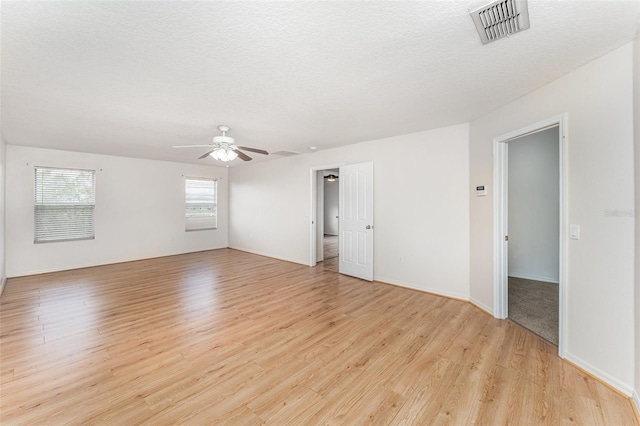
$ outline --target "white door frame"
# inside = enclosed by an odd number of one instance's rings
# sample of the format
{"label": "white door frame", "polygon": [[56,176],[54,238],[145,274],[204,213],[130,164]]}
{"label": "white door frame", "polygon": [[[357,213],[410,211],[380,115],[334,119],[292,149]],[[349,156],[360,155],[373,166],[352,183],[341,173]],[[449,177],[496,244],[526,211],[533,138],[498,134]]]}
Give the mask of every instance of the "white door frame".
{"label": "white door frame", "polygon": [[508,232],[508,142],[514,139],[557,126],[559,130],[559,203],[560,212],[559,223],[559,334],[558,355],[564,359],[566,352],[567,316],[568,251],[568,155],[567,114],[565,113],[516,130],[500,136],[494,139],[494,174],[493,178],[495,191],[493,203],[494,217],[494,248],[493,259],[494,317],[500,319],[507,319],[508,309],[508,242],[504,239]]}
{"label": "white door frame", "polygon": [[319,215],[317,203],[317,172],[330,169],[336,169],[345,164],[346,163],[337,163],[328,165],[312,167],[310,170],[310,212],[309,216],[310,232],[310,242],[309,265],[312,267],[317,265],[317,230],[316,226],[318,222],[318,215]]}
{"label": "white door frame", "polygon": [[324,201],[325,196],[324,195],[324,177],[325,171],[320,170],[316,172],[316,209],[317,213],[315,217],[316,233],[316,262],[324,261],[324,233],[325,235],[324,226],[324,212],[325,208]]}

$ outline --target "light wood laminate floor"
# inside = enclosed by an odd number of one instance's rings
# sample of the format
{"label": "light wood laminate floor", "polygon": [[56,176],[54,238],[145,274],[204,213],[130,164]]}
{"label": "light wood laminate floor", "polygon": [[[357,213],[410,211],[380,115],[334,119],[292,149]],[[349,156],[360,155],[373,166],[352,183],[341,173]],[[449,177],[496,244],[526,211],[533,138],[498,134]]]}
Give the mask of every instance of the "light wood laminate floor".
{"label": "light wood laminate floor", "polygon": [[318,267],[322,268],[329,271],[338,272],[339,270],[339,252],[338,254],[339,243],[338,236],[324,235],[323,242],[324,260],[318,263]]}
{"label": "light wood laminate floor", "polygon": [[323,249],[324,251],[323,256],[325,260],[334,258],[338,257],[339,241],[339,237],[336,235],[324,235],[323,240]]}
{"label": "light wood laminate floor", "polygon": [[277,425],[338,424],[539,424],[628,425],[636,422],[629,400],[558,358],[554,347],[510,321],[497,320],[468,303],[374,282],[370,283],[318,268],[311,268],[228,249],[224,249],[8,280],[0,305],[0,421],[1,425],[50,424],[273,424]]}

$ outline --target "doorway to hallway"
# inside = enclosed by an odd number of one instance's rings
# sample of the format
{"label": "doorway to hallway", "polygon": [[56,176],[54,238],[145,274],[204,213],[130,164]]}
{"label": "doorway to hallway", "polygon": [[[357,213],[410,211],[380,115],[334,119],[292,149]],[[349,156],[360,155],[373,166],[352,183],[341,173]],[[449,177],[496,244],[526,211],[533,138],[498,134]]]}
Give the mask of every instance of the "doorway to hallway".
{"label": "doorway to hallway", "polygon": [[556,346],[558,345],[559,315],[559,157],[559,127],[556,126],[513,139],[508,142],[508,290],[508,317]]}
{"label": "doorway to hallway", "polygon": [[324,217],[322,221],[323,226],[322,245],[322,261],[321,266],[325,269],[337,272],[339,271],[339,184],[340,175],[339,169],[329,169],[322,172],[323,177],[322,212],[317,212]]}
{"label": "doorway to hallway", "polygon": [[339,272],[339,254],[338,249],[339,243],[339,239],[338,235],[329,235],[325,234],[323,239],[323,243],[324,259],[320,264],[324,269],[330,270],[335,272]]}
{"label": "doorway to hallway", "polygon": [[[567,139],[565,131],[567,127],[567,115],[563,114],[505,134],[494,139],[494,228],[494,317],[502,319],[509,318],[521,324],[525,322],[515,314],[519,308],[512,304],[520,299],[524,306],[534,311],[532,317],[546,320],[557,314],[557,326],[554,319],[548,330],[552,332],[551,336],[535,330],[536,325],[531,323],[525,326],[558,346],[558,355],[563,359],[566,353],[567,275],[568,219]],[[552,133],[548,149],[557,153],[557,160],[546,163],[546,171],[536,177],[523,179],[529,172],[528,168],[538,161],[526,161],[518,166],[509,153],[526,137],[547,132]],[[512,289],[541,290],[549,283],[554,293],[550,310],[544,310],[541,303],[530,293],[513,294]],[[546,200],[553,200],[556,206],[547,209],[549,203],[541,201],[537,192],[544,187],[548,188]],[[519,172],[521,176],[516,178],[528,183],[515,190],[513,171]],[[513,198],[530,199],[519,206],[512,206]],[[526,142],[522,153],[526,160],[529,156]],[[542,234],[546,235],[544,244],[537,240]],[[525,213],[517,216],[515,209]],[[552,181],[546,182],[548,177],[553,177]]]}

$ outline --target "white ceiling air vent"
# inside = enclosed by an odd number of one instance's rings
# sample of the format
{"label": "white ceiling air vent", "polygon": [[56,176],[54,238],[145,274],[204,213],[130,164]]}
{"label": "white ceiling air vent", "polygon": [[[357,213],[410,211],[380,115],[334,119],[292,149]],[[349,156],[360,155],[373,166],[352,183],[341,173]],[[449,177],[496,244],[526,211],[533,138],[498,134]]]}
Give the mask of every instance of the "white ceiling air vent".
{"label": "white ceiling air vent", "polygon": [[471,16],[476,27],[483,45],[493,41],[530,28],[527,0],[499,0],[471,12]]}

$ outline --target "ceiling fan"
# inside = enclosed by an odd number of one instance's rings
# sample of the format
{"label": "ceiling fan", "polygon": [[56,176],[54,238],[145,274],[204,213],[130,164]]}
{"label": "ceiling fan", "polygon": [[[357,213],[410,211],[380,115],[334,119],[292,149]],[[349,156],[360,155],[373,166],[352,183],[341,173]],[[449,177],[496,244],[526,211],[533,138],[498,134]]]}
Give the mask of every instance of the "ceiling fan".
{"label": "ceiling fan", "polygon": [[222,135],[214,136],[212,143],[204,145],[193,145],[173,146],[172,148],[210,147],[210,150],[209,150],[197,158],[202,159],[210,155],[217,160],[227,162],[234,160],[235,158],[239,158],[245,161],[251,161],[253,158],[241,151],[247,151],[265,155],[269,154],[267,151],[249,147],[235,145],[233,138],[226,135],[230,128],[224,124],[217,127],[222,133]]}

